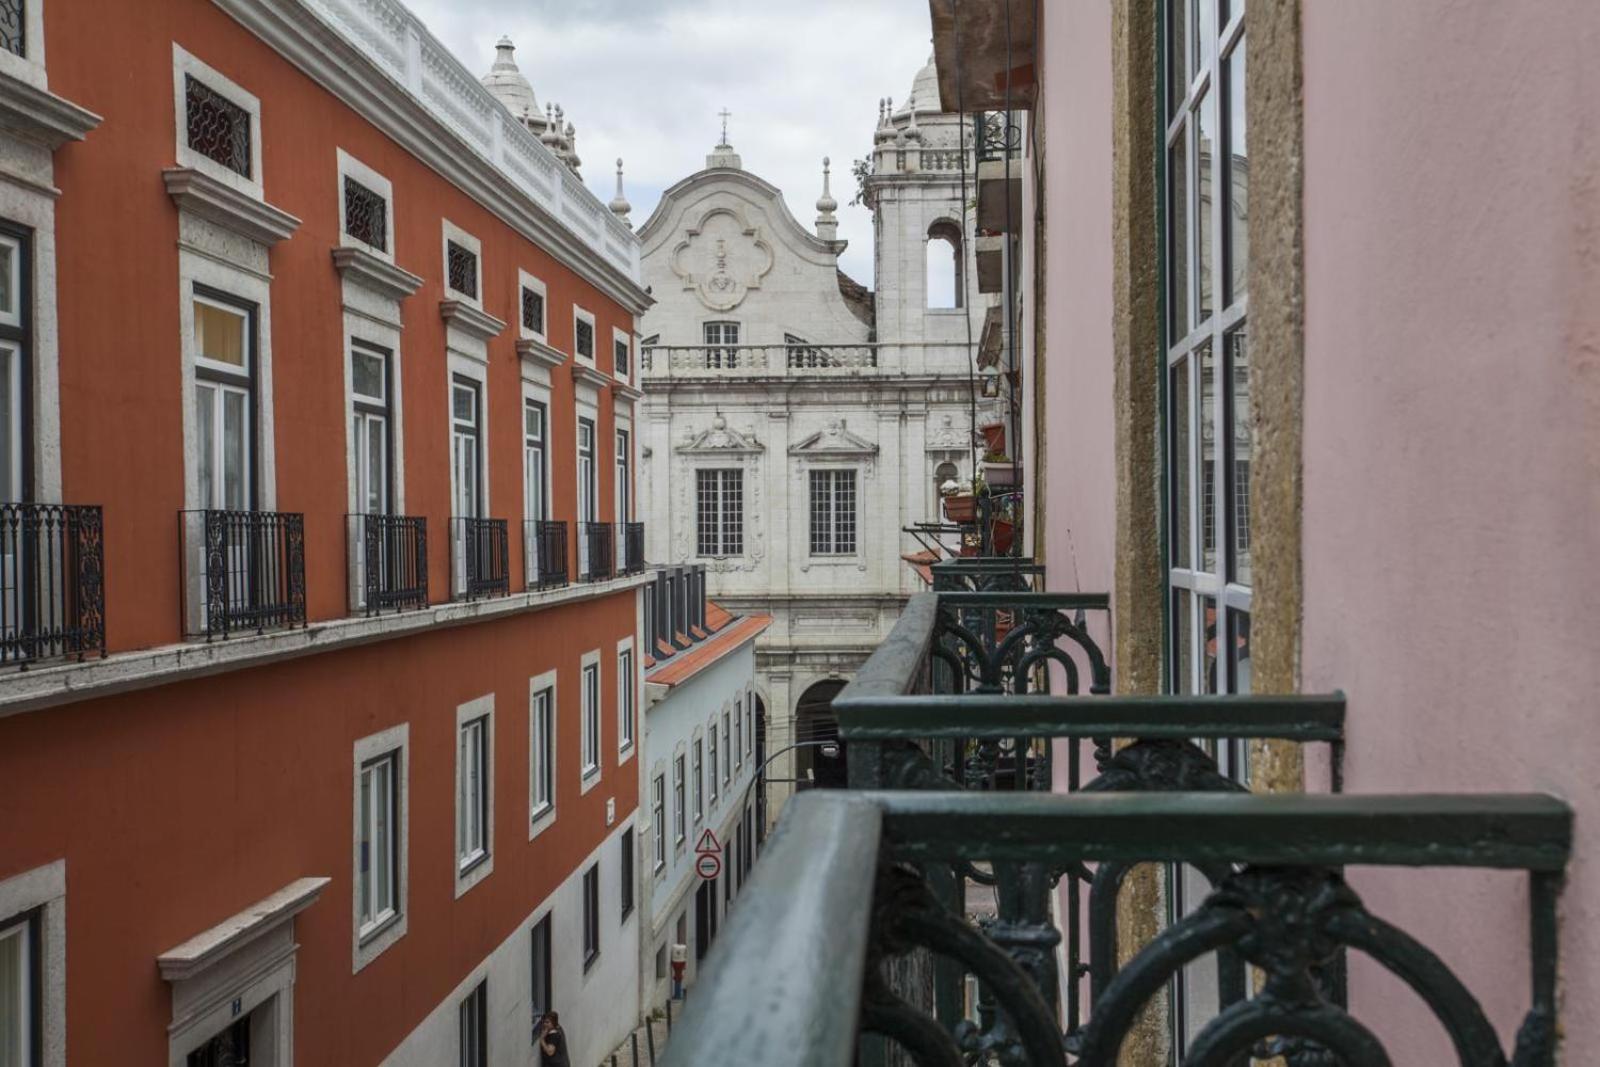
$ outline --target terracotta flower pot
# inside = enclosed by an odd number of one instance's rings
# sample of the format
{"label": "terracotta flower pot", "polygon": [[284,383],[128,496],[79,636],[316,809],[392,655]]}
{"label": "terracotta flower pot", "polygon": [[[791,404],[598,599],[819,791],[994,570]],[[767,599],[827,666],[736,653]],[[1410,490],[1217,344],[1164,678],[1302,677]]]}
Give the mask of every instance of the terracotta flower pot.
{"label": "terracotta flower pot", "polygon": [[1002,454],[1006,452],[1005,437],[1005,427],[1003,423],[995,423],[980,427],[985,443],[985,452],[991,454]]}
{"label": "terracotta flower pot", "polygon": [[976,522],[977,512],[976,498],[969,494],[952,494],[944,497],[944,508],[947,519],[951,522],[958,524]]}
{"label": "terracotta flower pot", "polygon": [[997,555],[1009,555],[1014,542],[1015,526],[1010,520],[996,518],[991,525],[991,544],[993,552]]}

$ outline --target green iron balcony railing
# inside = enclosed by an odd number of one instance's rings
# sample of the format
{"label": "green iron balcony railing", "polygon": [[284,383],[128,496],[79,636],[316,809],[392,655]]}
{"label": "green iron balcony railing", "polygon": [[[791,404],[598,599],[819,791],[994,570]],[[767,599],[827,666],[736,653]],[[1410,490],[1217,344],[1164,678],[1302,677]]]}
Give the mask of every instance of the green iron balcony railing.
{"label": "green iron balcony railing", "polygon": [[[1330,744],[1337,778],[1344,723],[1343,696],[1145,698],[1105,696],[1110,678],[1093,633],[1108,601],[1096,594],[957,593],[914,596],[896,629],[833,704],[848,751],[851,791],[818,792],[793,800],[690,998],[667,1058],[669,1064],[916,1062],[1111,1065],[1139,1010],[1196,960],[1215,960],[1218,1012],[1188,1048],[1183,1064],[1233,1064],[1280,1054],[1290,1066],[1390,1063],[1378,1040],[1346,1009],[1344,955],[1349,947],[1365,953],[1415,989],[1449,1033],[1464,1064],[1550,1065],[1554,1056],[1557,894],[1570,849],[1571,810],[1551,797],[1254,796],[1219,768],[1215,753],[1233,741],[1270,738]],[[1367,912],[1341,874],[1348,865],[1519,868],[1531,879],[1531,1007],[1510,1060],[1469,992],[1426,946]],[[1129,872],[1145,863],[1186,865],[1213,884],[1212,894],[1119,969],[1117,962],[1117,894]],[[964,909],[970,885],[992,887],[997,914],[974,924]],[[1080,783],[1080,751],[1092,742],[1097,776]],[[1263,976],[1253,996],[1247,965]],[[1065,898],[1059,926],[1051,898]]]}

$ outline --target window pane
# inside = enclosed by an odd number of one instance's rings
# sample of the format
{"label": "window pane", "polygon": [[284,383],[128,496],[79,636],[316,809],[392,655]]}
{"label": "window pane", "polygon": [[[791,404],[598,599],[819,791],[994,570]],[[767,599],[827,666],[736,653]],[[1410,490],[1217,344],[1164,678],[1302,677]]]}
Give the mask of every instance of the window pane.
{"label": "window pane", "polygon": [[1250,372],[1247,329],[1241,327],[1228,336],[1227,341],[1230,359],[1231,390],[1229,400],[1232,450],[1230,498],[1232,508],[1230,542],[1230,580],[1247,586],[1252,583],[1250,494],[1250,474],[1253,457],[1255,430],[1251,409]]}
{"label": "window pane", "polygon": [[242,369],[246,368],[246,344],[247,316],[241,312],[197,300],[194,304],[196,351],[201,358]]}
{"label": "window pane", "polygon": [[377,889],[374,902],[374,914],[381,914],[394,906],[394,896],[392,879],[394,855],[391,839],[391,815],[394,805],[393,760],[386,759],[376,766],[375,779],[373,853],[371,862],[375,867],[377,875]]}
{"label": "window pane", "polygon": [[1193,596],[1187,589],[1176,589],[1173,598],[1174,660],[1173,691],[1180,694],[1195,692],[1193,677],[1194,651]]}
{"label": "window pane", "polygon": [[1229,196],[1226,202],[1230,272],[1229,303],[1235,302],[1247,292],[1249,253],[1248,220],[1249,162],[1246,113],[1246,41],[1242,36],[1228,58],[1226,73],[1229,151],[1226,162],[1229,185]]}
{"label": "window pane", "polygon": [[1252,672],[1250,642],[1250,614],[1233,609],[1229,614],[1229,654],[1231,658],[1231,672],[1234,693],[1249,694],[1252,690]]}
{"label": "window pane", "polygon": [[19,355],[14,348],[0,346],[0,500],[9,502],[20,500],[22,491],[20,466],[22,450],[20,390],[17,386],[19,375]]}
{"label": "window pane", "polygon": [[1169,152],[1167,174],[1169,188],[1167,200],[1168,215],[1166,244],[1169,280],[1169,345],[1174,345],[1189,332],[1188,289],[1189,284],[1187,227],[1188,211],[1188,129],[1179,132]]}
{"label": "window pane", "polygon": [[30,949],[28,944],[29,928],[26,921],[0,933],[0,1067],[26,1067],[31,1061],[29,1046],[32,1040],[29,1032],[32,994],[28,987]]}
{"label": "window pane", "polygon": [[386,395],[386,360],[380,355],[358,349],[352,351],[352,387],[355,394],[382,403]]}
{"label": "window pane", "polygon": [[1196,73],[1211,61],[1215,46],[1217,33],[1217,26],[1215,16],[1215,0],[1194,0],[1196,9],[1195,28],[1195,39]]}
{"label": "window pane", "polygon": [[1189,82],[1185,43],[1186,39],[1187,11],[1190,0],[1168,0],[1168,46],[1167,50],[1168,72],[1169,116],[1174,116],[1180,111]]}
{"label": "window pane", "polygon": [[1204,321],[1213,311],[1213,238],[1212,209],[1216,122],[1215,92],[1208,92],[1197,104],[1193,114],[1197,140],[1194,183],[1198,193],[1196,228],[1197,235],[1196,268],[1198,276],[1198,321]]}
{"label": "window pane", "polygon": [[387,509],[387,429],[385,420],[381,417],[368,415],[363,418],[365,432],[366,488],[364,503],[367,511],[373,513],[384,513]]}
{"label": "window pane", "polygon": [[1191,565],[1189,510],[1190,505],[1189,392],[1188,358],[1178,363],[1171,371],[1169,405],[1171,414],[1168,427],[1170,436],[1169,483],[1171,487],[1170,518],[1171,559],[1174,566],[1185,569]]}
{"label": "window pane", "polygon": [[1218,446],[1216,435],[1216,361],[1212,344],[1208,340],[1198,348],[1193,358],[1199,361],[1199,426],[1201,494],[1201,533],[1202,555],[1199,567],[1210,573],[1218,573],[1216,527],[1218,520],[1216,501]]}
{"label": "window pane", "polygon": [[476,391],[469,386],[457,385],[453,387],[453,416],[459,422],[476,425]]}
{"label": "window pane", "polygon": [[248,416],[246,395],[235,390],[224,390],[223,395],[223,447],[224,507],[235,510],[245,510],[248,506],[249,457],[248,452]]}
{"label": "window pane", "polygon": [[1202,694],[1215,694],[1219,692],[1220,678],[1217,658],[1218,648],[1218,609],[1216,599],[1211,597],[1200,597],[1200,602],[1203,636],[1200,681]]}

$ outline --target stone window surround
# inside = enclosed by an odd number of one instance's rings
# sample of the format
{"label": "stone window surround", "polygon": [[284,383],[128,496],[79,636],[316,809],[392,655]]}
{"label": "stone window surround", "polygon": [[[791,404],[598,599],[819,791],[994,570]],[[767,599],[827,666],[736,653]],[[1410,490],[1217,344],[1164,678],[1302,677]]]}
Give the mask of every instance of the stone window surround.
{"label": "stone window surround", "polygon": [[[396,228],[395,204],[392,182],[388,179],[341,148],[336,148],[336,200],[339,216],[339,242],[341,246],[360,249],[393,264]],[[345,181],[348,176],[382,198],[386,206],[388,238],[386,250],[371,246],[347,233]]]}
{"label": "stone window surround", "polygon": [[[491,693],[457,705],[455,717],[456,730],[453,736],[455,757],[455,820],[457,832],[452,858],[454,873],[454,896],[458,899],[493,872],[494,865],[495,789],[495,696]],[[460,813],[464,769],[461,762],[460,730],[468,723],[481,718],[486,720],[486,744],[483,788],[486,795],[486,810],[484,814],[484,855],[465,868],[460,865],[462,843],[459,839]]]}
{"label": "stone window surround", "polygon": [[[406,934],[409,914],[409,776],[411,762],[409,744],[409,722],[402,723],[355,741],[353,747],[352,808],[352,858],[351,905],[352,975],[360,971]],[[397,858],[396,885],[397,915],[363,939],[360,930],[360,902],[359,845],[361,829],[360,781],[363,764],[391,753],[398,754],[398,772],[396,776],[396,814],[394,820]]]}
{"label": "stone window surround", "polygon": [[46,90],[47,84],[44,17],[43,12],[44,0],[23,0],[24,57],[0,49],[0,76],[14,78],[37,89]]}
{"label": "stone window surround", "polygon": [[[175,158],[179,167],[192,168],[252,198],[264,201],[261,118],[262,110],[259,98],[173,42],[175,128]],[[246,111],[250,117],[251,157],[251,175],[246,177],[191,149],[187,142],[186,78],[190,76]]]}
{"label": "stone window surround", "polygon": [[[687,745],[680,739],[674,746],[671,765],[672,771],[672,780],[670,784],[670,809],[672,833],[672,854],[679,857],[685,854],[692,824],[687,808],[691,802],[690,793],[691,784],[689,776],[691,770]],[[681,766],[683,772],[681,780],[682,794],[681,799],[678,792],[680,782],[678,771]],[[684,831],[680,837],[677,830],[681,824]]]}
{"label": "stone window surround", "polygon": [[[548,334],[551,317],[551,306],[546,283],[525,270],[519,268],[515,299],[513,305],[520,338],[531,339],[548,344]],[[522,307],[522,292],[525,288],[531,290],[544,297],[544,312],[543,331],[536,331],[529,329],[523,324]]]}
{"label": "stone window surround", "polygon": [[[440,255],[441,275],[442,284],[447,300],[455,300],[481,311],[483,307],[482,299],[484,294],[483,273],[483,261],[480,240],[447,219],[441,219]],[[463,293],[450,286],[450,279],[448,245],[454,243],[472,253],[475,259],[476,283],[476,296]]]}
{"label": "stone window surround", "polygon": [[[638,710],[642,707],[641,672],[635,637],[631,635],[617,642],[616,655],[618,687],[617,714],[619,730],[618,762],[619,766],[632,758],[638,747],[641,718]],[[624,738],[622,728],[623,722],[624,692],[631,687],[631,701],[626,702],[634,721],[628,738]],[[631,678],[623,676],[622,657],[625,652],[631,655]]]}
{"label": "stone window surround", "polygon": [[[592,367],[598,366],[599,341],[596,317],[593,313],[574,303],[572,307],[572,352],[574,359]],[[577,341],[577,327],[579,322],[585,322],[590,328],[594,350],[588,358],[579,353]],[[547,304],[546,312],[548,321],[549,309]]]}
{"label": "stone window surround", "polygon": [[[651,766],[649,803],[650,817],[649,828],[653,835],[651,842],[651,857],[652,877],[659,880],[664,879],[668,870],[671,852],[666,843],[666,836],[668,832],[668,807],[666,761],[659,759]],[[655,814],[656,806],[657,784],[660,786],[661,808],[659,820]]]}
{"label": "stone window surround", "polygon": [[37,1035],[41,1067],[64,1067],[66,1060],[66,860],[59,860],[19,873],[0,881],[0,918],[6,919],[37,909],[43,909],[36,931],[42,942],[40,950],[40,987],[36,992],[42,999],[41,1032]]}
{"label": "stone window surround", "polygon": [[635,334],[613,326],[613,355],[617,344],[625,344],[628,349],[628,374],[620,373],[614,362],[612,375],[621,381],[628,382],[638,375],[638,366],[637,349],[635,345]]}
{"label": "stone window surround", "polygon": [[[579,682],[580,726],[580,795],[586,794],[599,784],[603,777],[604,754],[603,745],[603,697],[604,693],[603,674],[600,670],[601,651],[597,648],[584,653],[580,660]],[[593,740],[597,759],[592,769],[583,767],[582,762],[587,746],[581,742],[590,727],[591,717],[587,704],[588,698],[585,674],[592,665],[595,669],[598,683],[596,698],[601,706],[595,710],[592,720],[601,735]]]}
{"label": "stone window surround", "polygon": [[[555,823],[558,815],[559,775],[559,734],[558,671],[553,669],[529,679],[529,728],[528,841],[532,841]],[[550,746],[546,758],[550,771],[551,795],[549,804],[536,811],[533,806],[533,788],[535,769],[535,752],[536,724],[534,716],[534,699],[541,692],[549,693],[550,723]]]}

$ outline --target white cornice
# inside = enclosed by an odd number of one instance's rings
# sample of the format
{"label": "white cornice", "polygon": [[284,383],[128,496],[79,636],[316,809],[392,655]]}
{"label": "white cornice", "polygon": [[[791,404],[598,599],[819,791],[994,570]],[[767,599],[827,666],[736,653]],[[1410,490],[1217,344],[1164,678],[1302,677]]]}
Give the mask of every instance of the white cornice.
{"label": "white cornice", "polygon": [[572,375],[575,386],[585,386],[597,391],[613,383],[613,379],[584,363],[573,361],[571,369]]}
{"label": "white cornice", "polygon": [[345,280],[358,284],[385,298],[400,301],[414,294],[424,282],[422,278],[363,249],[347,247],[332,250],[333,261]]}
{"label": "white cornice", "polygon": [[566,355],[559,350],[545,343],[532,338],[524,338],[517,341],[516,347],[520,357],[530,362],[552,368],[556,368],[566,361]]}
{"label": "white cornice", "polygon": [[11,76],[0,75],[0,127],[42,144],[53,150],[68,141],[80,141],[103,121],[101,117],[61,97]]}
{"label": "white cornice", "polygon": [[620,379],[613,379],[611,383],[612,392],[618,397],[634,401],[641,399],[644,395],[642,390]]}
{"label": "white cornice", "polygon": [[454,300],[445,300],[440,302],[441,317],[451,328],[458,329],[471,336],[486,341],[498,336],[506,326],[505,322],[465,302]]}
{"label": "white cornice", "polygon": [[172,982],[182,981],[222,961],[247,944],[256,940],[275,929],[315,902],[330,880],[326,877],[307,877],[298,880],[202,933],[158,956],[157,963],[163,979]]}
{"label": "white cornice", "polygon": [[[612,232],[609,212],[574,178],[569,191],[558,173],[559,196],[586,200],[576,208],[543,202],[528,192],[500,161],[485,158],[483,151],[456,132],[437,112],[375,61],[370,48],[349,38],[300,0],[214,0],[216,5],[418,159],[634,314],[640,314],[654,302],[638,279],[638,245],[633,233]],[[599,205],[599,227],[587,240],[563,221],[561,215]],[[490,119],[514,125],[516,120],[496,100]],[[437,51],[443,48],[416,22],[412,46],[424,39]],[[627,271],[612,262],[607,250],[614,246],[631,265]],[[320,0],[326,4],[344,6],[349,0]]]}
{"label": "white cornice", "polygon": [[268,247],[291,236],[300,224],[300,219],[221,182],[193,168],[175,167],[162,171],[168,193],[181,211],[207,220]]}

